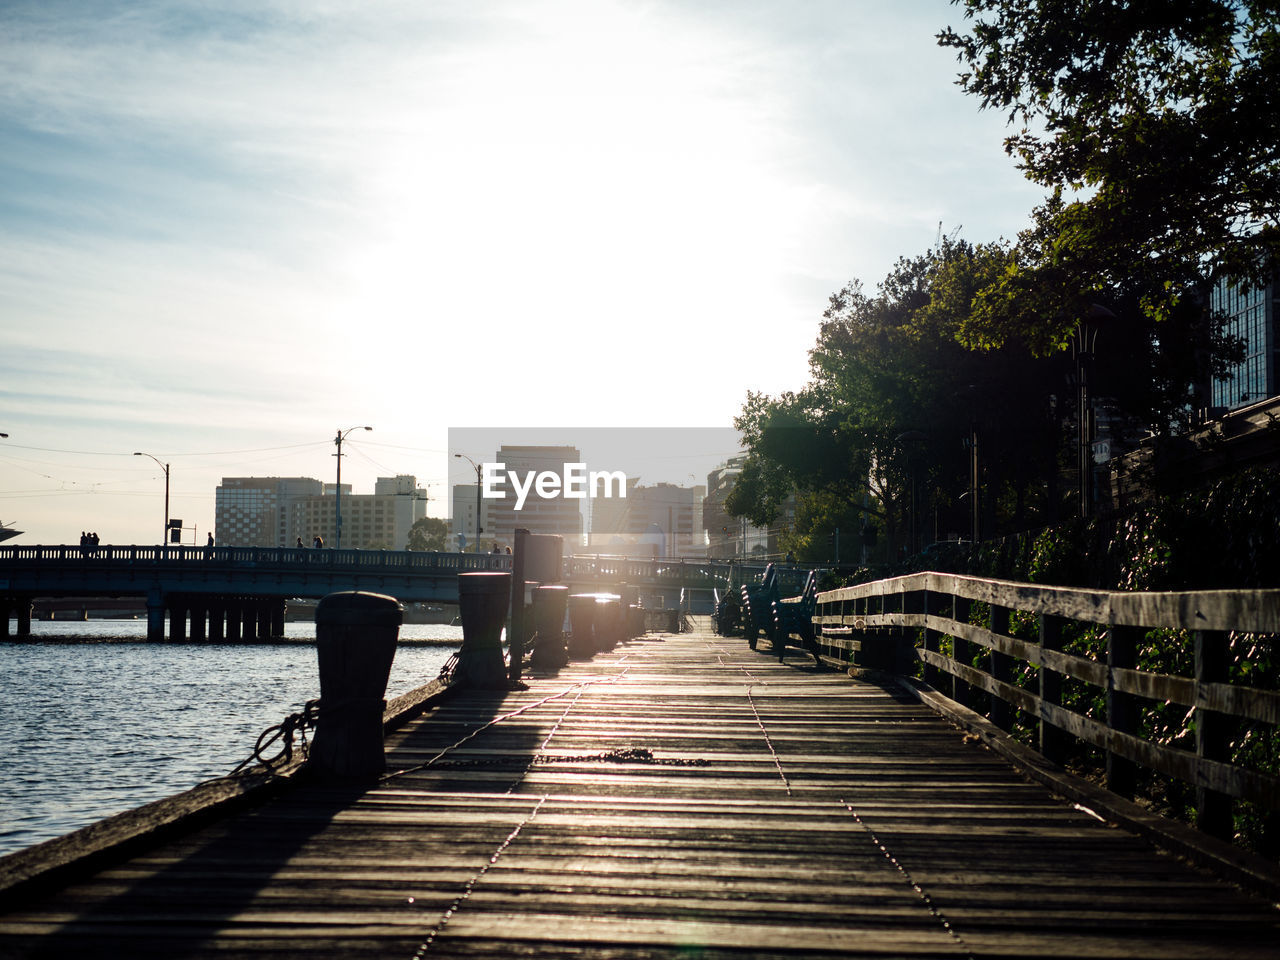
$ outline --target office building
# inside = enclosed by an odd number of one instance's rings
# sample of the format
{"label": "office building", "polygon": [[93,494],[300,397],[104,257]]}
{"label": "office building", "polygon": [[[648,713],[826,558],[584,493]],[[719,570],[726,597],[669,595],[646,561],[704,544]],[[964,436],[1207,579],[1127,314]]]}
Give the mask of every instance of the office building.
{"label": "office building", "polygon": [[1276,331],[1276,281],[1261,287],[1230,283],[1224,280],[1217,284],[1210,296],[1211,308],[1227,317],[1225,332],[1240,339],[1244,345],[1245,356],[1241,362],[1232,365],[1227,380],[1214,380],[1212,384],[1212,406],[1229,410],[1240,408],[1280,394],[1280,386],[1277,382],[1276,352],[1278,348]]}
{"label": "office building", "polygon": [[221,546],[283,546],[292,544],[290,520],[292,505],[299,499],[322,494],[324,487],[320,481],[305,477],[279,478],[232,477],[223,478],[215,493],[215,540]]}
{"label": "office building", "polygon": [[[524,528],[535,534],[550,534],[564,537],[564,553],[568,554],[581,547],[583,540],[583,507],[587,500],[565,497],[562,493],[552,497],[541,497],[531,490],[520,510],[516,509],[517,497],[509,482],[500,487],[503,496],[487,499],[485,506],[489,515],[481,542],[486,549],[492,549],[495,542],[500,550],[513,545],[515,528]],[[530,473],[552,472],[563,477],[566,464],[583,462],[579,449],[571,446],[504,446],[497,451],[493,462],[505,465],[503,474],[513,472],[523,479]]]}
{"label": "office building", "polygon": [[[315,537],[320,536],[328,547],[337,544],[335,486],[312,478],[224,478],[216,492],[215,537],[218,544],[226,546],[295,546],[300,538],[305,546],[311,546]],[[426,494],[411,474],[376,479],[374,494],[352,494],[350,484],[341,485],[342,548],[404,550],[412,524],[426,515]]]}
{"label": "office building", "polygon": [[675,557],[706,557],[706,536],[703,521],[704,486],[684,487],[664,482],[645,486],[629,478],[626,498],[597,498],[593,500],[588,552]]}

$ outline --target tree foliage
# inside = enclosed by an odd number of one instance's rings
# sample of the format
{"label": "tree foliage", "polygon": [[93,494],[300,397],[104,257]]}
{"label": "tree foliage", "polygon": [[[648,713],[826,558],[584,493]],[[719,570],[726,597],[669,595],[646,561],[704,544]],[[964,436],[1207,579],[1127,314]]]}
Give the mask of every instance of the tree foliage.
{"label": "tree foliage", "polygon": [[955,338],[978,290],[1004,270],[1012,254],[1004,244],[976,245],[948,240],[921,257],[900,260],[872,296],[854,281],[832,296],[810,358],[810,382],[802,391],[771,398],[752,393],[735,422],[749,450],[748,462],[726,507],[758,524],[773,521],[789,493],[797,496],[796,522],[789,545],[802,558],[825,557],[827,535],[839,528],[843,544],[855,542],[868,524],[885,535],[878,540],[892,553],[935,539],[968,535],[969,442],[975,430],[981,441],[985,483],[998,491],[988,512],[988,522],[1024,522],[1032,506],[1043,507],[1056,454],[1055,394],[1067,389],[1059,359],[1036,359],[1024,346],[1011,343],[982,353],[966,348]]}
{"label": "tree foliage", "polygon": [[433,552],[441,552],[447,550],[448,530],[448,522],[440,518],[424,517],[413,524],[409,531],[407,549],[412,551]]}
{"label": "tree foliage", "polygon": [[960,334],[973,346],[1003,343],[1012,333],[1043,352],[1061,346],[1092,300],[1124,291],[1154,320],[1164,320],[1207,278],[1224,276],[1257,282],[1267,278],[1280,250],[1280,10],[1269,0],[1170,0],[1160,3],[1128,3],[1112,0],[956,0],[964,9],[966,32],[944,29],[938,43],[956,50],[964,68],[958,84],[988,108],[1003,109],[1018,128],[1005,145],[1027,177],[1050,190],[1006,270],[981,292]]}

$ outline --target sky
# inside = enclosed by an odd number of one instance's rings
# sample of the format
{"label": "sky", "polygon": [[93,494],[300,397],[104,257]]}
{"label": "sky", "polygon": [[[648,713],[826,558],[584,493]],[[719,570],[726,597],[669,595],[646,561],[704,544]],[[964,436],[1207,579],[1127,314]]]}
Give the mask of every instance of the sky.
{"label": "sky", "polygon": [[213,527],[216,487],[223,476],[335,476],[335,435],[355,427],[342,446],[342,482],[370,494],[376,477],[412,473],[428,491],[430,515],[447,516],[450,428],[729,428],[748,393],[801,389],[827,298],[853,279],[873,289],[898,257],[924,254],[942,229],[976,243],[1014,237],[1041,196],[1003,152],[1004,120],[954,86],[959,64],[934,36],[963,17],[947,0],[368,0],[229,0],[11,0],[0,6],[0,433],[0,520],[25,532],[5,545],[67,543],[92,530],[106,543],[156,543],[161,535],[167,463],[172,515],[199,544]]}

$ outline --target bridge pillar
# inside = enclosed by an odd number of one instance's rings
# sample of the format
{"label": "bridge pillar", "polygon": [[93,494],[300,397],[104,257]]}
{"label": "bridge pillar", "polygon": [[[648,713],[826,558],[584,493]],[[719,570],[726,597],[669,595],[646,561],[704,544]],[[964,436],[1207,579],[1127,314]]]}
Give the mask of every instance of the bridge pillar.
{"label": "bridge pillar", "polygon": [[153,642],[164,641],[165,599],[159,588],[153,588],[147,595],[147,640]]}
{"label": "bridge pillar", "polygon": [[287,608],[287,602],[282,599],[269,601],[271,605],[270,614],[270,635],[275,638],[283,638],[285,634],[285,624]]}
{"label": "bridge pillar", "polygon": [[203,642],[206,637],[206,620],[208,604],[202,600],[197,600],[189,603],[190,623],[190,639],[194,642]]}
{"label": "bridge pillar", "polygon": [[222,642],[224,638],[225,624],[225,602],[219,598],[209,602],[208,609],[208,638],[210,642]]}
{"label": "bridge pillar", "polygon": [[22,597],[17,600],[16,610],[17,626],[17,635],[19,639],[28,639],[31,634],[31,625],[33,605],[32,598]]}
{"label": "bridge pillar", "polygon": [[256,624],[256,636],[259,641],[271,640],[275,635],[272,630],[272,600],[265,598],[260,598],[254,602],[254,609]]}
{"label": "bridge pillar", "polygon": [[241,629],[242,611],[239,598],[227,597],[224,605],[225,617],[225,638],[227,642],[232,643],[240,642],[241,636]]}
{"label": "bridge pillar", "polygon": [[242,639],[248,642],[257,642],[264,638],[259,635],[258,624],[258,601],[254,598],[247,598],[242,601]]}
{"label": "bridge pillar", "polygon": [[187,619],[187,610],[185,601],[179,599],[169,601],[169,617],[170,621],[169,638],[171,642],[180,643],[186,641]]}
{"label": "bridge pillar", "polygon": [[11,616],[11,603],[8,597],[0,597],[0,641],[8,640],[10,633],[9,623]]}

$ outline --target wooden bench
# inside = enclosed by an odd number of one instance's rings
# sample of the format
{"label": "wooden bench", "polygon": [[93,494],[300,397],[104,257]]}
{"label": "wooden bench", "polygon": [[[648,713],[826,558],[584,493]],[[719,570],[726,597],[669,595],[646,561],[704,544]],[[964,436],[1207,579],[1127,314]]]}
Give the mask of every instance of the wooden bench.
{"label": "wooden bench", "polygon": [[774,564],[769,563],[757,581],[743,584],[740,589],[741,605],[741,616],[744,634],[751,649],[755,650],[760,633],[772,636],[772,604],[778,595],[778,577]]}
{"label": "wooden bench", "polygon": [[817,607],[818,575],[817,570],[809,570],[803,590],[798,596],[773,600],[771,606],[772,621],[768,635],[781,661],[792,636],[799,637],[801,647],[814,656],[816,662],[822,663],[815,637],[813,618]]}

